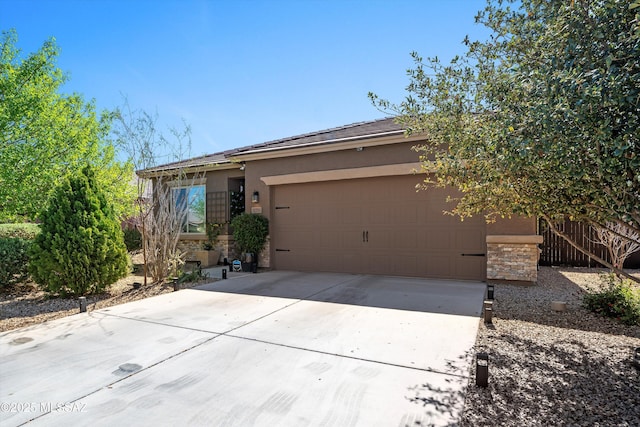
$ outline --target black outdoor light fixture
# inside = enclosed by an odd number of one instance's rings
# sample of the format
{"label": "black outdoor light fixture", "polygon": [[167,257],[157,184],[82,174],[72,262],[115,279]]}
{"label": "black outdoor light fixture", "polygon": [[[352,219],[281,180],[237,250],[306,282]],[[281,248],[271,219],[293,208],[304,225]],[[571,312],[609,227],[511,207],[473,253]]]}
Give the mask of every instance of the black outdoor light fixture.
{"label": "black outdoor light fixture", "polygon": [[494,285],[492,284],[488,284],[487,287],[487,299],[489,300],[493,300],[494,298]]}
{"label": "black outdoor light fixture", "polygon": [[487,353],[482,352],[477,354],[476,361],[476,385],[482,387],[488,387],[488,364],[489,358]]}
{"label": "black outdoor light fixture", "polygon": [[84,297],[79,297],[79,308],[81,313],[87,311],[87,302],[86,297],[82,296]]}
{"label": "black outdoor light fixture", "polygon": [[259,201],[259,193],[258,191],[254,191],[252,195],[252,202],[254,203],[258,203]]}

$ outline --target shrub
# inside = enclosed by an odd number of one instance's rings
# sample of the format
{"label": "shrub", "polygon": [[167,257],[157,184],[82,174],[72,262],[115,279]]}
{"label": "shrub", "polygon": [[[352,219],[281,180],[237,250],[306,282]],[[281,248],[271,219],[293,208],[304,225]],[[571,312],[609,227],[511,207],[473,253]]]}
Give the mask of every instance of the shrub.
{"label": "shrub", "polygon": [[0,224],[0,289],[19,283],[26,281],[28,277],[28,250],[33,240],[40,233],[40,228],[37,224],[29,223],[20,223],[16,224]]}
{"label": "shrub", "polygon": [[0,237],[13,238],[19,238],[27,240],[32,240],[40,233],[40,228],[38,224],[30,223],[19,223],[17,224],[0,224]]}
{"label": "shrub", "polygon": [[238,249],[242,253],[252,253],[256,255],[263,249],[269,232],[268,219],[262,215],[256,214],[244,213],[235,217],[231,222],[231,226],[233,230],[233,236]]}
{"label": "shrub", "polygon": [[194,269],[193,271],[187,272],[181,272],[181,273],[178,279],[178,283],[182,284],[188,282],[196,282],[202,279],[208,278],[208,273],[204,272],[199,269]]}
{"label": "shrub", "polygon": [[42,214],[41,232],[34,241],[30,251],[29,271],[34,281],[43,287],[45,291],[67,295],[79,295],[102,292],[106,287],[127,274],[129,267],[129,261],[120,225],[115,216],[112,206],[107,202],[104,194],[97,185],[93,170],[87,166],[78,174],[64,181],[55,189],[46,209]]}
{"label": "shrub", "polygon": [[589,293],[585,296],[583,302],[586,308],[600,315],[618,319],[625,324],[630,325],[640,325],[640,288],[635,287],[629,280],[624,281],[618,280],[613,274],[608,276],[609,287],[604,290],[597,292]]}
{"label": "shrub", "polygon": [[140,231],[134,228],[135,229],[126,229],[123,231],[124,235],[124,242],[128,251],[130,252],[136,250],[142,249],[142,237]]}
{"label": "shrub", "polygon": [[27,253],[32,241],[20,238],[14,238],[0,237],[0,289],[19,283],[26,281],[28,277],[28,257]]}

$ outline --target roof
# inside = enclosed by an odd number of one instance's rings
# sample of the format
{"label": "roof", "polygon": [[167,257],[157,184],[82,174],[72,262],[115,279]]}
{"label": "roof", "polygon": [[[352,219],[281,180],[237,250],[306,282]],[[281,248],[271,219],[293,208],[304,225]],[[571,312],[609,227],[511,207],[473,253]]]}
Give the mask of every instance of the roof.
{"label": "roof", "polygon": [[186,168],[197,168],[230,165],[232,157],[249,153],[274,150],[282,150],[311,145],[332,144],[338,144],[342,142],[368,138],[373,138],[404,133],[403,127],[394,122],[393,118],[389,117],[376,120],[351,124],[333,128],[275,140],[216,153],[192,158],[182,161],[170,163],[146,169],[139,173],[152,175],[158,172]]}
{"label": "roof", "polygon": [[212,167],[226,165],[231,163],[222,152],[211,154],[165,164],[145,169],[136,173],[146,175],[154,175],[158,172],[180,169],[184,169],[206,167]]}
{"label": "roof", "polygon": [[224,152],[228,156],[236,155],[248,152],[278,149],[294,148],[304,145],[326,143],[324,144],[337,143],[347,140],[358,138],[368,138],[386,135],[390,133],[403,133],[403,128],[395,123],[393,118],[386,118],[365,122],[360,122],[329,129],[285,138],[271,141],[255,145],[243,147]]}

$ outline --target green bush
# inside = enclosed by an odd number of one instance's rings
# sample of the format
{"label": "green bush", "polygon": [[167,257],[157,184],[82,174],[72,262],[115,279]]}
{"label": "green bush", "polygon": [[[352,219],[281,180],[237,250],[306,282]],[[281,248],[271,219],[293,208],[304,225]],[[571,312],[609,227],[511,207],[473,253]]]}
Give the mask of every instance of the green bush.
{"label": "green bush", "polygon": [[193,271],[187,272],[181,272],[177,282],[181,284],[189,282],[196,282],[202,279],[208,278],[208,273],[204,272],[200,269],[194,269]]}
{"label": "green bush", "polygon": [[617,319],[628,325],[640,325],[640,288],[634,287],[630,280],[622,281],[616,279],[614,275],[609,275],[608,280],[609,284],[608,288],[602,291],[589,293],[585,296],[583,302],[586,308],[600,315]]}
{"label": "green bush", "polygon": [[28,251],[33,241],[20,238],[14,238],[0,237],[0,289],[19,283],[26,281],[28,277]]}
{"label": "green bush", "polygon": [[40,233],[40,228],[38,224],[30,223],[19,223],[17,224],[0,224],[0,237],[13,238],[19,238],[27,240],[32,240]]}
{"label": "green bush", "polygon": [[269,231],[269,223],[267,218],[259,214],[244,213],[235,217],[231,222],[231,226],[233,230],[233,236],[238,250],[242,253],[251,253],[256,255],[264,248]]}
{"label": "green bush", "polygon": [[123,231],[124,235],[124,240],[126,247],[129,252],[136,250],[142,249],[142,237],[140,232],[136,229],[126,229]]}
{"label": "green bush", "polygon": [[107,201],[103,192],[96,183],[94,172],[90,167],[86,167],[78,174],[62,182],[55,190],[46,210],[41,215],[42,220],[41,231],[34,241],[30,249],[29,271],[34,281],[43,287],[46,291],[63,295],[78,295],[103,292],[106,287],[127,274],[129,270],[129,261],[122,230],[111,205]]}

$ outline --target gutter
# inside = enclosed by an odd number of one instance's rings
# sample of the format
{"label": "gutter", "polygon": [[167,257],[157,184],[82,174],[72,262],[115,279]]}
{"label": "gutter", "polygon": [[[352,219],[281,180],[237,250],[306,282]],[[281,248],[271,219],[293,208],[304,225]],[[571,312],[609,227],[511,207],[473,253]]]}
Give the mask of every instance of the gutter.
{"label": "gutter", "polygon": [[142,178],[152,178],[171,175],[176,171],[180,170],[185,173],[193,173],[217,170],[239,169],[242,165],[229,161],[223,161],[221,162],[209,162],[200,164],[182,165],[175,165],[171,167],[167,167],[155,168],[151,170],[142,170],[136,171],[136,175]]}
{"label": "gutter", "polygon": [[307,143],[306,144],[286,145],[275,147],[267,147],[244,151],[240,151],[241,149],[228,151],[223,154],[228,158],[235,157],[240,157],[245,155],[266,153],[269,152],[300,148],[304,148],[327,144],[331,144],[350,141],[357,141],[366,139],[377,138],[388,136],[392,136],[400,134],[404,134],[405,130],[398,130],[396,131],[392,131],[379,133],[332,139]]}

